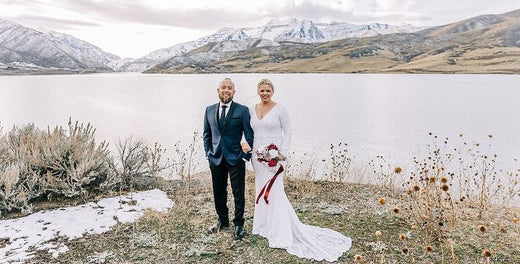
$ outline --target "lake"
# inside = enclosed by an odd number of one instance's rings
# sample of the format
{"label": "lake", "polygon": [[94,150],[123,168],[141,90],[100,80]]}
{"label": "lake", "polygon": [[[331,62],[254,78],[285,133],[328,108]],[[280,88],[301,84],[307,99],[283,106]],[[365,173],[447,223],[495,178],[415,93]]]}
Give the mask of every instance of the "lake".
{"label": "lake", "polygon": [[428,151],[427,145],[433,141],[430,132],[442,138],[448,137],[454,145],[460,144],[459,133],[469,142],[480,142],[487,144],[489,134],[493,135],[491,152],[498,154],[498,163],[504,167],[516,166],[512,159],[520,157],[520,75],[380,74],[218,74],[196,75],[146,75],[134,73],[115,73],[110,74],[26,76],[0,76],[0,121],[4,132],[14,125],[32,123],[41,128],[53,127],[57,125],[66,126],[68,119],[91,123],[97,129],[96,137],[113,143],[130,136],[142,139],[151,144],[156,141],[171,151],[176,141],[188,146],[195,132],[202,133],[204,108],[208,105],[217,102],[216,89],[220,80],[226,77],[232,78],[236,85],[235,101],[251,106],[257,102],[256,83],[262,78],[270,78],[275,86],[274,100],[284,105],[290,113],[293,129],[292,149],[296,158],[306,154],[307,159],[320,160],[327,157],[330,151],[330,144],[347,143],[348,149],[355,161],[362,166],[378,155],[384,156],[390,164],[402,165],[411,164],[413,156],[425,156]]}

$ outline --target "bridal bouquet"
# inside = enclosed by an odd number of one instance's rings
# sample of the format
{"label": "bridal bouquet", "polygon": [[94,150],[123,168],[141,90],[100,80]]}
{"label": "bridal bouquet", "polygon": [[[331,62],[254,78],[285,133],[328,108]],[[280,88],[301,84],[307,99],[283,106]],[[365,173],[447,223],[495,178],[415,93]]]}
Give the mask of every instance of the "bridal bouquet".
{"label": "bridal bouquet", "polygon": [[256,152],[258,158],[258,162],[267,164],[270,167],[275,167],[278,163],[279,159],[278,158],[279,153],[278,148],[275,144],[271,143],[270,145],[260,147]]}
{"label": "bridal bouquet", "polygon": [[[278,157],[279,153],[278,147],[272,143],[270,145],[261,147],[256,151],[258,163],[265,163],[268,167],[275,169],[273,167],[277,166],[279,159]],[[273,184],[277,178],[285,169],[281,163],[276,172],[266,183],[261,190],[256,199],[256,204],[259,204],[260,198],[264,198],[266,204],[269,204],[268,197]]]}

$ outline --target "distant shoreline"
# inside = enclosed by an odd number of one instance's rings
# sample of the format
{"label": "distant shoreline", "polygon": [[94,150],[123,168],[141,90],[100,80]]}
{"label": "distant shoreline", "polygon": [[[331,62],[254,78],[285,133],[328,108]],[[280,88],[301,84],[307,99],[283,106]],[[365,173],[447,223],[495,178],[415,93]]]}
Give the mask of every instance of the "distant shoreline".
{"label": "distant shoreline", "polygon": [[308,71],[248,71],[226,72],[193,72],[195,71],[181,72],[155,71],[151,72],[147,71],[143,72],[128,72],[106,71],[84,70],[55,70],[33,71],[19,71],[7,70],[0,68],[0,77],[7,76],[30,76],[53,75],[82,75],[102,73],[122,73],[151,74],[149,75],[158,74],[191,74],[195,75],[200,74],[202,75],[207,74],[415,74],[419,75],[424,74],[466,74],[470,75],[473,74],[484,75],[488,74],[499,75],[520,75],[520,69],[516,69],[496,71],[432,71],[412,70],[390,71],[351,71],[347,72],[319,71],[314,72]]}

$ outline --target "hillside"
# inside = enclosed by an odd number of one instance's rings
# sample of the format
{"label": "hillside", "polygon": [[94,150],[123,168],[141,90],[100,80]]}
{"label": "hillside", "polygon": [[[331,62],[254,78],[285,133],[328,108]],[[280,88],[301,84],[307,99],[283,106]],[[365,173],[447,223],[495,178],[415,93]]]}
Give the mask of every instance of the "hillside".
{"label": "hillside", "polygon": [[322,43],[295,44],[284,43],[277,47],[254,47],[239,52],[235,55],[208,63],[174,65],[160,64],[146,72],[153,73],[186,73],[265,72],[308,73],[312,72],[349,73],[403,72],[410,73],[497,73],[520,74],[520,9],[512,12],[499,15],[483,15],[447,25],[427,29],[413,33],[399,33],[360,38],[350,38]]}
{"label": "hillside", "polygon": [[108,53],[93,45],[87,42],[66,34],[44,29],[33,29],[4,19],[0,19],[0,75],[21,74],[53,74],[72,73],[101,72],[114,71],[107,65],[112,62],[120,59],[118,56]]}

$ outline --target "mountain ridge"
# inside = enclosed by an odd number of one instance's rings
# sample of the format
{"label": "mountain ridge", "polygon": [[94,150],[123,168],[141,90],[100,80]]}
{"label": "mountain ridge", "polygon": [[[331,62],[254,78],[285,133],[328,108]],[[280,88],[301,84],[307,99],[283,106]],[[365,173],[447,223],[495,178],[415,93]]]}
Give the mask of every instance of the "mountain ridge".
{"label": "mountain ridge", "polygon": [[[266,23],[265,25],[253,28],[220,28],[216,33],[191,41],[177,44],[170,47],[154,51],[122,66],[116,69],[123,71],[143,71],[152,68],[151,64],[162,65],[167,60],[180,60],[174,58],[177,56],[186,58],[186,54],[211,42],[222,42],[232,40],[242,40],[247,42],[251,39],[257,40],[268,40],[273,46],[307,43],[312,43],[323,42],[351,36],[370,36],[404,31],[406,32],[415,31],[422,28],[408,25],[402,29],[398,26],[386,24],[377,24],[358,25],[351,24],[344,22],[337,22],[334,24],[322,23],[318,27],[313,21],[306,19],[301,20],[293,18],[289,19],[273,19]],[[329,27],[338,27],[339,24],[346,28],[334,32],[329,29],[327,37],[321,32]],[[158,56],[158,54],[164,53],[164,51],[168,51],[168,56]],[[208,61],[213,61],[215,56],[209,56]],[[373,28],[374,25],[385,25],[387,26]],[[227,52],[239,52],[241,49]],[[264,41],[264,44],[269,43]]]}
{"label": "mountain ridge", "polygon": [[32,74],[75,73],[115,71],[133,71],[149,73],[217,73],[248,72],[329,72],[347,73],[353,72],[466,73],[520,73],[520,9],[501,14],[484,14],[441,26],[422,28],[407,24],[399,26],[377,23],[358,25],[342,22],[316,23],[307,19],[273,19],[261,26],[246,28],[220,28],[214,33],[189,42],[179,43],[169,47],[153,51],[140,58],[120,58],[73,36],[45,29],[33,29],[0,18],[0,75],[11,74]]}
{"label": "mountain ridge", "polygon": [[108,53],[89,43],[69,35],[49,30],[41,29],[32,29],[4,19],[0,19],[0,62],[4,65],[8,65],[7,69],[13,71],[21,70],[27,72],[68,72],[74,73],[79,72],[83,72],[114,71],[106,65],[111,61],[120,59],[118,56]]}
{"label": "mountain ridge", "polygon": [[497,73],[520,74],[520,15],[520,9],[499,15],[483,15],[470,18],[446,25],[433,27],[410,33],[397,33],[367,37],[348,38],[320,43],[312,43],[296,47],[289,45],[282,45],[277,48],[253,48],[241,51],[227,58],[198,65],[165,68],[157,67],[150,69],[146,73],[213,73],[236,72],[309,73],[323,72],[342,73],[368,73],[383,72],[406,73]]}

